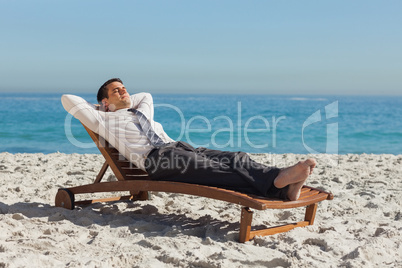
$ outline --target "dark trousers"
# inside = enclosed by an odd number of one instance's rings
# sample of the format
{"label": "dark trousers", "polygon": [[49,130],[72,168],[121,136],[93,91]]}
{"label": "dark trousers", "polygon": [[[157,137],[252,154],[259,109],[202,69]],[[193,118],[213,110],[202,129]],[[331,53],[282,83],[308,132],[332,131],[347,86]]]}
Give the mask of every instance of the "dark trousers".
{"label": "dark trousers", "polygon": [[287,187],[278,189],[272,184],[279,173],[280,169],[273,167],[269,167],[254,161],[244,152],[234,152],[214,150],[208,149],[203,147],[195,148],[187,143],[179,141],[171,143],[154,149],[149,153],[145,162],[146,169],[151,179],[156,180],[182,182],[223,188],[256,195],[286,199]]}

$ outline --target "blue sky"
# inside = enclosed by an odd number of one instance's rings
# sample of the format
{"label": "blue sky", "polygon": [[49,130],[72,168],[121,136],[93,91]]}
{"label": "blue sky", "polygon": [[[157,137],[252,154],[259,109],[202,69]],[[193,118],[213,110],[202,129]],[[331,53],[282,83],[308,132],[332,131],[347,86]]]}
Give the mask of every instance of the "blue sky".
{"label": "blue sky", "polygon": [[66,93],[95,92],[104,81],[112,77],[120,77],[131,92],[144,91],[155,93],[222,93],[309,94],[370,94],[402,95],[402,1],[250,1],[98,1],[40,1],[0,1],[2,14],[0,18],[0,92],[57,92]]}

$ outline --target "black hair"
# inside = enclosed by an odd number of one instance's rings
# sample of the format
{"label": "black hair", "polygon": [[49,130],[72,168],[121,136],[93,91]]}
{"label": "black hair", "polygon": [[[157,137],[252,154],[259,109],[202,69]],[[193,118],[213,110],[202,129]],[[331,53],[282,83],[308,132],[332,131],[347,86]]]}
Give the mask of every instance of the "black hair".
{"label": "black hair", "polygon": [[101,103],[104,98],[108,98],[108,93],[107,86],[111,83],[115,82],[119,82],[123,84],[122,80],[119,78],[112,78],[108,80],[99,88],[97,95],[97,100],[100,105]]}

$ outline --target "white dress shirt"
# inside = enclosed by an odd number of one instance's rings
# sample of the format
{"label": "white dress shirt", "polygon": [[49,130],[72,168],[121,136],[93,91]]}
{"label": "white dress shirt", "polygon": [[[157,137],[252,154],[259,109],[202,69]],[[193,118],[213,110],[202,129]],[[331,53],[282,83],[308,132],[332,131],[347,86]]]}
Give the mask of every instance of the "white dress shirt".
{"label": "white dress shirt", "polygon": [[[82,98],[74,95],[63,95],[61,99],[64,109],[83,123],[87,127],[104,138],[124,156],[131,162],[139,168],[145,171],[144,162],[146,156],[153,147],[149,140],[141,130],[138,120],[136,115],[126,109],[121,109],[114,112],[106,112],[97,110],[93,104],[89,103]],[[174,142],[164,131],[162,125],[153,120],[154,109],[152,96],[148,93],[139,93],[130,96],[131,107],[140,111],[148,118],[156,134],[165,142]]]}

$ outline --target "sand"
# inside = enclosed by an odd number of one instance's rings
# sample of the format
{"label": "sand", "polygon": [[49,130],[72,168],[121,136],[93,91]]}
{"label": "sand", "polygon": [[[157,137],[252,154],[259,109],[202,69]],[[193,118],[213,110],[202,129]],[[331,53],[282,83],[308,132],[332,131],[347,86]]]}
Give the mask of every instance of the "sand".
{"label": "sand", "polygon": [[[153,192],[149,201],[100,203],[71,210],[54,207],[54,198],[58,188],[86,184],[92,182],[103,162],[101,155],[55,154],[20,154],[0,153],[0,267],[232,267],[402,267],[402,167],[402,155],[340,155],[337,162],[333,162],[330,155],[316,155],[318,165],[307,184],[334,192],[334,200],[320,202],[314,225],[267,237],[258,237],[244,244],[237,242],[239,224],[240,206],[199,197],[175,194]],[[255,211],[253,225],[269,226],[303,219],[304,208],[296,209]],[[252,158],[263,163],[285,166],[307,157],[303,155],[288,154],[284,155],[256,154]],[[106,175],[106,180],[114,180],[114,176],[109,171]]]}

